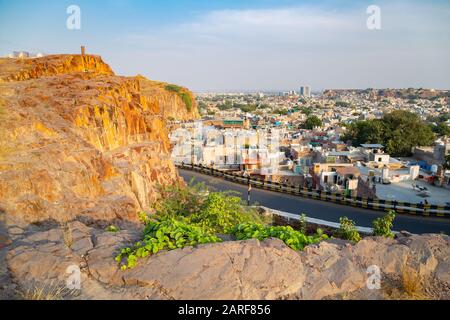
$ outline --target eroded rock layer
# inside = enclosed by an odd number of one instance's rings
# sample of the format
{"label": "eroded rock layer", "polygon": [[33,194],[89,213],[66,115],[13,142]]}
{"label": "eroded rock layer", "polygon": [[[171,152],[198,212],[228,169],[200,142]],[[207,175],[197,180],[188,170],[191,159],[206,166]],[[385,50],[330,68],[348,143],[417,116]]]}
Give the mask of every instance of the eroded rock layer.
{"label": "eroded rock layer", "polygon": [[180,95],[167,89],[167,84],[150,81],[141,76],[135,77],[116,76],[108,65],[98,56],[64,55],[55,55],[33,59],[0,59],[0,210],[12,216],[18,216],[28,222],[52,220],[67,221],[77,217],[84,221],[109,223],[113,220],[135,221],[138,211],[149,208],[158,196],[158,186],[179,183],[179,178],[170,157],[170,147],[166,125],[167,119],[186,119],[198,117],[195,104],[188,109]]}
{"label": "eroded rock layer", "polygon": [[[404,292],[406,270],[416,273],[417,278],[410,274],[410,281],[421,282],[421,287],[414,294],[421,294],[417,298],[450,299],[450,237],[442,235],[417,235],[395,239],[368,237],[356,244],[335,239],[308,246],[301,253],[290,249],[279,239],[236,241],[202,245],[169,251],[163,251],[139,260],[134,269],[122,271],[113,257],[124,247],[128,246],[141,237],[137,231],[121,231],[114,233],[88,227],[79,222],[74,222],[69,225],[72,231],[70,241],[62,228],[54,228],[45,231],[9,230],[9,234],[16,234],[6,259],[13,281],[23,290],[31,286],[42,287],[49,283],[64,284],[67,279],[67,269],[75,267],[81,269],[81,290],[71,298],[82,299],[325,299],[334,298],[378,299],[415,298],[405,295],[393,295],[392,286],[400,292]],[[367,286],[373,271],[368,272],[370,266],[378,266],[381,276],[379,289]]]}

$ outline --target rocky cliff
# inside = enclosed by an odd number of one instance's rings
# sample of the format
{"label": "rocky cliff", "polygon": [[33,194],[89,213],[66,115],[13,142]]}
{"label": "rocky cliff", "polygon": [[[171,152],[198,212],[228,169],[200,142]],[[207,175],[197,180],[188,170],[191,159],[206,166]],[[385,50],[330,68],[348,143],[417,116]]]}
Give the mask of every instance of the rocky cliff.
{"label": "rocky cliff", "polygon": [[[114,220],[135,221],[137,211],[149,208],[158,196],[158,185],[176,184],[180,181],[175,168],[170,159],[170,147],[166,125],[167,119],[190,119],[198,116],[192,94],[183,88],[184,95],[171,91],[169,85],[148,80],[141,76],[133,77],[117,76],[99,56],[63,55],[54,55],[35,59],[0,59],[0,210],[11,216],[18,216],[29,222],[52,220],[65,221],[78,217],[83,221],[110,222]],[[185,102],[187,94],[192,100],[188,106]]]}

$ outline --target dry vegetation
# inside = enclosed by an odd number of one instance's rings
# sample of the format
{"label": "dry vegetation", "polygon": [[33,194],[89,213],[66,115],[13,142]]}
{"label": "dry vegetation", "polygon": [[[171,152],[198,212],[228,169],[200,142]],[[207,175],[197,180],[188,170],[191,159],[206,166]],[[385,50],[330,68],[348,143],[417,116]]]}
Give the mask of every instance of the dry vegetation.
{"label": "dry vegetation", "polygon": [[68,248],[70,249],[71,248],[73,243],[73,239],[72,230],[68,222],[64,222],[61,227],[63,235],[64,242],[67,247]]}
{"label": "dry vegetation", "polygon": [[383,287],[384,294],[384,298],[388,300],[424,300],[433,299],[426,292],[424,286],[424,280],[420,274],[419,271],[411,267],[406,264],[402,266],[400,278],[395,280],[386,281]]}
{"label": "dry vegetation", "polygon": [[53,281],[49,283],[37,284],[30,288],[26,290],[21,294],[21,298],[25,300],[62,300],[69,295],[74,294],[74,290],[67,289],[65,286],[56,284]]}
{"label": "dry vegetation", "polygon": [[0,99],[0,161],[9,151],[9,150],[6,145],[6,141],[7,141],[6,137],[6,133],[3,128],[1,122],[4,119],[2,119],[5,115],[6,112],[4,107],[5,105],[5,103],[3,99]]}
{"label": "dry vegetation", "polygon": [[418,298],[420,299],[424,297],[422,282],[422,279],[418,271],[406,265],[404,265],[402,269],[402,283],[404,292],[409,296],[413,298]]}

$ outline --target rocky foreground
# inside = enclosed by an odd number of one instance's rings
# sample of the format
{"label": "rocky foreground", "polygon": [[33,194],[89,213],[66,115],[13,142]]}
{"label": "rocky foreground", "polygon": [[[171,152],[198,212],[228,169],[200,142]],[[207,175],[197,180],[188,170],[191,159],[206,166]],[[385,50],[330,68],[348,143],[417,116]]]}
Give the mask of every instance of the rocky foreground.
{"label": "rocky foreground", "polygon": [[[3,268],[3,295],[17,298],[17,292],[27,292],[31,289],[57,285],[64,286],[69,276],[67,268],[75,266],[81,270],[81,289],[67,294],[65,299],[406,299],[411,298],[450,299],[450,237],[443,235],[416,235],[390,239],[369,236],[356,244],[334,239],[308,246],[301,252],[293,251],[279,239],[236,241],[229,241],[161,252],[140,260],[134,269],[122,271],[114,259],[120,248],[127,246],[139,239],[140,230],[109,232],[89,227],[79,222],[71,222],[69,237],[67,230],[57,226],[44,230],[33,228],[26,230],[17,226],[7,228],[9,245],[1,250],[6,259]],[[369,290],[367,286],[367,267],[377,264],[382,273],[380,290]],[[409,296],[406,292],[408,286],[415,286],[415,281],[421,284]],[[404,283],[406,275],[413,283]]]}

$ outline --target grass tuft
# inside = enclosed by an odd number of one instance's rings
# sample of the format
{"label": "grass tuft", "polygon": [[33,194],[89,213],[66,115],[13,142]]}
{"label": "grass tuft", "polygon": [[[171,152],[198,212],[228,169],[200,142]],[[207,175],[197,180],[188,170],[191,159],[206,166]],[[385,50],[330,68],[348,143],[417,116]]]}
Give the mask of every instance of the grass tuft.
{"label": "grass tuft", "polygon": [[71,248],[73,243],[73,238],[71,226],[66,222],[62,224],[62,228],[63,238],[65,244],[69,249]]}
{"label": "grass tuft", "polygon": [[59,285],[54,284],[52,280],[52,282],[45,284],[46,283],[35,285],[33,286],[21,294],[21,298],[25,300],[61,300],[67,295],[72,293],[73,290],[68,290],[65,286]]}
{"label": "grass tuft", "polygon": [[404,291],[409,297],[419,299],[424,299],[425,295],[423,291],[422,278],[418,271],[410,267],[405,264],[402,268],[401,273],[402,286]]}

